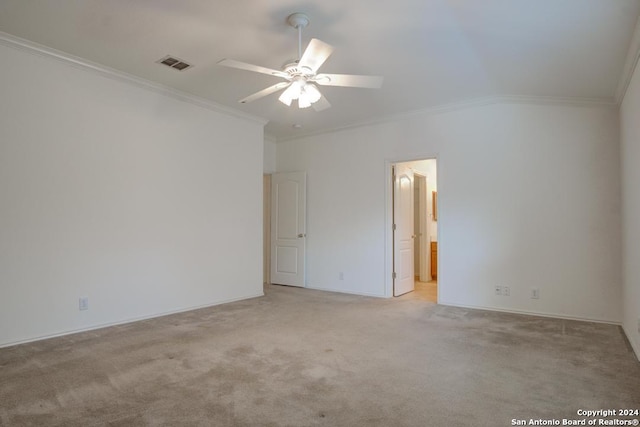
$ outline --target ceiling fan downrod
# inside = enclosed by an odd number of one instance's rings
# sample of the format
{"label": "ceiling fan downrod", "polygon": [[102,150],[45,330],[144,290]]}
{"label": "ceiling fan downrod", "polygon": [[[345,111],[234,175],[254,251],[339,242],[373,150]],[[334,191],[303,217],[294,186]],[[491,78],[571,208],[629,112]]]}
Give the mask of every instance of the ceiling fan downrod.
{"label": "ceiling fan downrod", "polygon": [[298,51],[297,62],[299,62],[302,56],[302,30],[310,23],[308,16],[302,13],[294,13],[289,15],[287,19],[287,23],[298,30]]}

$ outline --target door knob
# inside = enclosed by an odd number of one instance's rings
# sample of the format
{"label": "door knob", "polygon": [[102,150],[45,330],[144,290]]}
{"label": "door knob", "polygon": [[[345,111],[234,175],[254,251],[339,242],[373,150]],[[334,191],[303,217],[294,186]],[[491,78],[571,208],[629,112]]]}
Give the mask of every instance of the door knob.
{"label": "door knob", "polygon": [[300,233],[299,235],[298,233],[298,238],[301,238],[306,237],[306,234]]}

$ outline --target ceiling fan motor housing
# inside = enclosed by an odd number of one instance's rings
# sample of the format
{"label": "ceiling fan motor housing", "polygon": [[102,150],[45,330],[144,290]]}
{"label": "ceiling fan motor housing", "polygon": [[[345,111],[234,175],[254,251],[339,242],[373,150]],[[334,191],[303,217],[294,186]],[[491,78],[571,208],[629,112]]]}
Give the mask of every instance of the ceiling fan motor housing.
{"label": "ceiling fan motor housing", "polygon": [[295,62],[289,63],[283,66],[283,71],[293,77],[298,76],[310,76],[314,75],[313,71],[308,67],[298,65],[298,61]]}

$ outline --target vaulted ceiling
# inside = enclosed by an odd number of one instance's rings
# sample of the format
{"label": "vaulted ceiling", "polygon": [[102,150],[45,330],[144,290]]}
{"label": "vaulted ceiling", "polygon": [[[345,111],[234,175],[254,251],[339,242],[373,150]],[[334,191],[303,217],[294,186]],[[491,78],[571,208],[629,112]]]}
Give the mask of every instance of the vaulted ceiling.
{"label": "vaulted ceiling", "polygon": [[[405,113],[480,98],[502,96],[565,98],[614,102],[632,36],[640,11],[640,0],[397,0],[391,1],[339,0],[0,0],[0,31],[269,120],[265,133],[279,140]],[[303,33],[303,48],[313,36],[334,46],[335,50],[320,70],[327,73],[371,74],[385,76],[381,90],[332,87],[320,88],[333,107],[321,112],[282,105],[273,94],[249,104],[239,104],[237,100],[280,81],[276,77],[222,67],[216,63],[225,57],[277,69],[297,56],[297,32],[286,24],[288,14],[304,11],[312,21]],[[182,73],[155,62],[169,54],[195,65]]]}

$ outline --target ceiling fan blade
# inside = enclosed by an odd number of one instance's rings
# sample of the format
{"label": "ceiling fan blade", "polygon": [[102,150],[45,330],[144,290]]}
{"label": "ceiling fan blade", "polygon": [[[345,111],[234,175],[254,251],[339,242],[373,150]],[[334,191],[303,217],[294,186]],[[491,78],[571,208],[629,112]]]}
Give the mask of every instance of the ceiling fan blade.
{"label": "ceiling fan blade", "polygon": [[238,61],[230,59],[224,59],[220,61],[217,64],[232,68],[240,69],[255,72],[271,75],[288,79],[290,77],[287,73],[273,69],[268,68]]}
{"label": "ceiling fan blade", "polygon": [[314,82],[320,85],[329,86],[355,87],[364,88],[381,88],[383,81],[383,76],[354,75],[344,74],[323,74],[315,75]]}
{"label": "ceiling fan blade", "polygon": [[324,110],[331,107],[331,105],[326,98],[322,95],[320,99],[314,103],[312,105],[313,109],[317,112]]}
{"label": "ceiling fan blade", "polygon": [[281,82],[257,92],[244,98],[239,101],[241,103],[249,103],[263,97],[282,89],[292,84],[289,82]]}
{"label": "ceiling fan blade", "polygon": [[314,38],[312,38],[299,61],[299,66],[304,67],[308,67],[314,74],[331,54],[333,50],[333,46]]}

